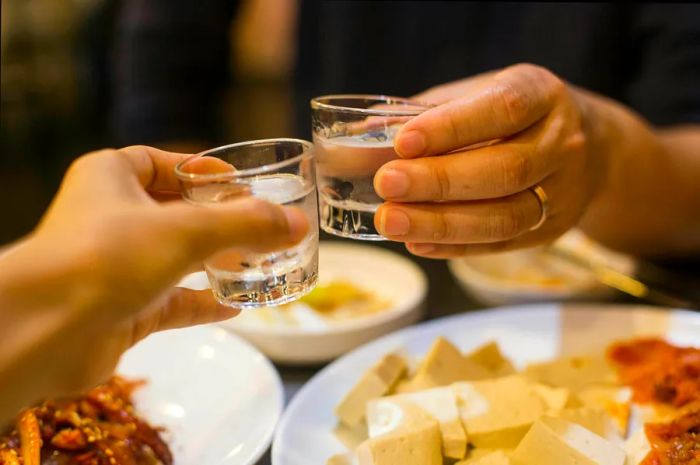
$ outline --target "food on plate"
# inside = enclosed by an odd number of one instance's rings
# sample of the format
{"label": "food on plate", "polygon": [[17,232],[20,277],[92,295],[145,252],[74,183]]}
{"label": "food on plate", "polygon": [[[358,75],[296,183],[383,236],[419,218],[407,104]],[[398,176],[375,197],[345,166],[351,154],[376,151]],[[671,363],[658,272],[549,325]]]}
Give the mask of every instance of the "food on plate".
{"label": "food on plate", "polygon": [[365,407],[368,402],[387,393],[405,373],[407,367],[405,359],[397,354],[389,354],[383,358],[369,370],[347,394],[337,407],[335,412],[342,423],[351,428],[358,424],[365,417]]}
{"label": "food on plate", "polygon": [[463,259],[464,263],[477,273],[505,285],[516,285],[543,288],[543,289],[576,288],[582,283],[590,280],[589,274],[576,265],[568,263],[549,253],[545,247],[539,247],[509,252],[480,256],[473,256]]}
{"label": "food on plate", "polygon": [[253,312],[242,315],[248,323],[270,326],[279,326],[317,328],[326,327],[335,323],[352,320],[377,314],[390,308],[394,302],[390,299],[348,280],[334,280],[327,283],[320,283],[310,292],[295,302],[275,307],[266,307]]}
{"label": "food on plate", "polygon": [[615,374],[610,364],[602,354],[593,354],[589,355],[566,357],[553,361],[528,365],[524,371],[524,375],[534,380],[551,386],[562,387],[577,391],[593,386],[608,385],[615,385]]}
{"label": "food on plate", "polygon": [[620,465],[625,463],[626,457],[624,450],[580,425],[572,422],[550,416],[543,416],[535,422],[513,452],[511,456],[515,463],[526,465],[554,464],[559,465]]}
{"label": "food on plate", "polygon": [[518,375],[470,382],[458,382],[453,385],[457,398],[463,425],[467,432],[471,444],[477,447],[493,449],[506,448],[514,448],[530,427],[546,410],[546,403],[536,392],[533,383]]}
{"label": "food on plate", "polygon": [[95,387],[82,396],[44,401],[40,405],[21,411],[15,426],[0,438],[0,465],[170,465],[174,462],[171,452],[158,431],[136,415],[130,394],[143,383],[124,380],[119,377],[113,377],[105,384]]}
{"label": "food on plate", "polygon": [[492,343],[479,348],[471,354],[463,355],[456,346],[444,338],[440,337],[435,340],[426,356],[420,363],[413,377],[403,381],[397,385],[396,392],[413,392],[433,387],[447,385],[460,380],[474,380],[490,378],[495,376],[508,374],[514,371],[510,362],[504,359],[497,346]]}
{"label": "food on plate", "polygon": [[641,465],[700,465],[700,348],[678,347],[658,339],[642,339],[613,345],[607,353],[615,365],[621,380],[632,388],[632,399],[638,403],[654,405],[659,413],[660,421],[648,423],[644,426],[645,437],[637,437],[638,450],[647,452]]}
{"label": "food on plate", "polygon": [[464,457],[467,445],[467,437],[461,422],[455,393],[450,387],[441,387],[418,392],[394,395],[373,400],[367,404],[367,429],[370,438],[381,436],[392,431],[407,427],[410,422],[416,420],[410,414],[412,408],[418,407],[418,412],[425,412],[433,418],[438,421],[442,443],[442,454],[446,457],[458,459]]}
{"label": "food on plate", "polygon": [[366,290],[351,282],[347,281],[333,281],[326,284],[319,285],[308,294],[299,299],[300,302],[321,313],[328,314],[337,318],[342,317],[345,312],[358,312],[362,314],[370,314],[381,310],[387,307],[389,303],[377,297],[373,292]]}
{"label": "food on plate", "polygon": [[[700,350],[675,346],[658,339],[641,339],[613,344],[606,354],[591,354],[532,364],[518,373],[494,342],[488,343],[465,355],[450,341],[439,336],[413,371],[406,369],[408,362],[394,354],[387,356],[365,374],[336,409],[340,422],[354,427],[357,436],[364,432],[364,440],[346,453],[329,458],[328,465],[409,465],[455,463],[459,465],[700,465]],[[386,371],[387,360],[393,360],[389,376],[377,375]]]}
{"label": "food on plate", "polygon": [[438,422],[424,410],[407,401],[396,406],[404,420],[397,427],[375,437],[371,437],[360,445],[355,451],[360,464],[365,465],[400,464],[407,464],[438,465],[442,463],[440,427]]}
{"label": "food on plate", "polygon": [[643,339],[624,343],[616,344],[610,348],[609,355],[617,368],[621,381],[632,388],[634,400],[641,403],[654,402],[680,407],[695,401],[700,401],[700,349],[695,348],[677,347],[657,339]]}
{"label": "food on plate", "polygon": [[651,448],[642,465],[687,464],[695,465],[700,464],[700,403],[696,403],[685,409],[680,415],[669,423],[651,423],[644,426],[645,433]]}

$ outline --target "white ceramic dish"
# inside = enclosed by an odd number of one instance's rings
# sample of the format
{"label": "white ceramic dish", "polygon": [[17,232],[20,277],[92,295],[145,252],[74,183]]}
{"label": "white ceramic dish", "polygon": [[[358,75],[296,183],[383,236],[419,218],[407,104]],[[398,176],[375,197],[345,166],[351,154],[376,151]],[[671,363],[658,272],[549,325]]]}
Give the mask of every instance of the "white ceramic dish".
{"label": "white ceramic dish", "polygon": [[614,340],[643,335],[660,335],[673,343],[687,345],[700,345],[700,314],[686,311],[656,309],[648,307],[601,305],[572,305],[538,304],[473,312],[433,321],[402,330],[361,347],[334,362],[319,373],[298,392],[283,415],[273,442],[272,465],[295,465],[322,464],[333,454],[344,452],[345,448],[332,432],[336,424],[332,409],[363,373],[383,355],[394,350],[403,350],[414,357],[423,355],[437,336],[445,336],[465,351],[491,340],[497,341],[505,354],[521,367],[528,362],[548,360],[563,354],[583,353],[602,348]]}
{"label": "white ceramic dish", "polygon": [[[488,255],[466,257],[450,260],[448,264],[450,270],[462,288],[469,294],[486,305],[507,305],[548,301],[601,300],[614,293],[612,289],[599,283],[593,273],[586,269],[546,253],[546,247],[541,246],[533,248]],[[605,248],[589,239],[578,230],[572,230],[557,240],[557,246],[580,254],[588,260],[609,266],[625,274],[633,272],[636,265],[633,259]]]}
{"label": "white ceramic dish", "polygon": [[284,392],[279,376],[269,361],[253,347],[233,334],[219,327],[210,325],[153,334],[124,354],[117,369],[118,373],[128,378],[145,379],[148,383],[134,393],[137,411],[153,425],[163,426],[166,431],[164,435],[172,450],[176,465],[254,465],[268,448],[284,402]]}
{"label": "white ceramic dish", "polygon": [[239,316],[222,324],[252,343],[274,361],[294,364],[315,363],[328,361],[366,342],[392,331],[418,321],[421,316],[427,291],[427,280],[421,269],[414,263],[405,257],[378,247],[329,241],[321,243],[319,253],[319,283],[326,283],[335,280],[349,281],[391,302],[390,307],[375,314],[338,322],[310,321],[308,325],[291,326],[266,324],[256,316],[256,310],[246,310]]}

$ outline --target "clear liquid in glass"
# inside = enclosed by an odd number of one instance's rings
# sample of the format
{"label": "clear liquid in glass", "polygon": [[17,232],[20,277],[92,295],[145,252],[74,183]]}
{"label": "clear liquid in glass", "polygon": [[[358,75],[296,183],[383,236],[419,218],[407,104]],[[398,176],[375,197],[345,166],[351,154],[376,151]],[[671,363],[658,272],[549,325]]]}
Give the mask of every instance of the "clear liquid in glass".
{"label": "clear liquid in glass", "polygon": [[[238,181],[225,197],[251,195],[279,204],[298,207],[302,210],[309,221],[309,231],[306,237],[294,247],[270,253],[244,253],[234,250],[220,252],[205,263],[205,267],[214,295],[219,302],[236,307],[244,308],[278,305],[292,301],[302,296],[315,286],[318,275],[318,223],[317,198],[315,189],[300,176],[291,174],[273,174]],[[221,193],[227,191],[220,186],[217,200],[221,201]]]}
{"label": "clear liquid in glass", "polygon": [[319,188],[320,216],[320,226],[326,232],[340,236],[363,240],[386,240],[376,229],[374,223],[375,211],[384,201],[376,194],[373,184],[375,172],[385,163],[398,158],[393,146],[393,138],[400,126],[391,126],[380,130],[357,135],[326,138],[316,134],[314,140],[317,162],[317,181]]}

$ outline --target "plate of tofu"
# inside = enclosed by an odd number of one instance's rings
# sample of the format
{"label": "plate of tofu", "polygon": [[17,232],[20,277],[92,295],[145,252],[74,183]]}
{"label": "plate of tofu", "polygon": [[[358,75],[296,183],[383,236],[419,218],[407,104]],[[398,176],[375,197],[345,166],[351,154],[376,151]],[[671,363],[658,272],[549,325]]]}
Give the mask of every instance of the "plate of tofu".
{"label": "plate of tofu", "polygon": [[277,429],[272,450],[273,465],[327,464],[332,465],[634,465],[651,463],[650,454],[681,451],[689,457],[687,464],[700,458],[700,374],[700,341],[700,314],[688,311],[636,306],[592,304],[534,304],[471,312],[425,323],[393,333],[359,348],[330,364],[302,388],[289,405]]}

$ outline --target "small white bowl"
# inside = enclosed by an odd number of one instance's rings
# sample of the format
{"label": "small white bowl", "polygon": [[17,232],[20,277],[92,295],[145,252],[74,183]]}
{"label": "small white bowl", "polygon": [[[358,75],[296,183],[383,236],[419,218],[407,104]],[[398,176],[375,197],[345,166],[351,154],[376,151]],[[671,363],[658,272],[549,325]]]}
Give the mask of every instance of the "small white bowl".
{"label": "small white bowl", "polygon": [[[303,325],[286,325],[277,321],[273,324],[266,324],[256,313],[262,311],[253,309],[245,310],[238,316],[221,324],[250,342],[275,362],[293,364],[311,364],[329,361],[362,344],[390,332],[418,321],[422,314],[428,286],[426,277],[421,268],[409,259],[393,252],[375,246],[335,241],[321,241],[319,251],[319,284],[335,281],[348,281],[392,303],[388,308],[369,315],[341,321],[322,321],[316,318]],[[207,287],[202,284],[202,280],[206,281],[206,274],[189,275],[180,285],[199,289]]]}
{"label": "small white bowl", "polygon": [[[489,255],[473,256],[456,259],[449,261],[449,269],[464,290],[484,304],[497,305],[550,301],[596,300],[610,297],[615,291],[599,282],[590,270],[546,253],[546,246],[531,248]],[[631,258],[609,250],[590,240],[578,230],[572,230],[557,240],[559,246],[583,255],[589,260],[612,267],[623,273],[631,273],[636,265]]]}

